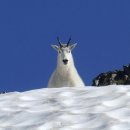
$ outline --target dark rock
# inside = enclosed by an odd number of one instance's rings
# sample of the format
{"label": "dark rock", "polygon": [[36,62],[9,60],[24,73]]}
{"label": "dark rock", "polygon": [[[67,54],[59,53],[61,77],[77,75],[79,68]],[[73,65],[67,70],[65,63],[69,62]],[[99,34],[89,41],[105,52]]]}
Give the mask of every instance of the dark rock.
{"label": "dark rock", "polygon": [[0,94],[5,94],[6,92],[7,91],[4,91],[0,92]]}
{"label": "dark rock", "polygon": [[108,71],[109,72],[99,74],[98,76],[94,78],[92,82],[93,82],[92,85],[93,86],[103,86],[116,84],[119,85],[130,85],[130,64],[127,66],[123,66],[123,69],[122,70]]}

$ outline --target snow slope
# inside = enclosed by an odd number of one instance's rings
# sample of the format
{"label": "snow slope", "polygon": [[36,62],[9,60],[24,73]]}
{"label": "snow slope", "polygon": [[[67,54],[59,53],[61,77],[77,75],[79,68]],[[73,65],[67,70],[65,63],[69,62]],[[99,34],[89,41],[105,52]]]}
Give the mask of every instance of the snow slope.
{"label": "snow slope", "polygon": [[20,93],[18,92],[14,92],[0,95],[0,130],[130,130],[130,86],[110,86],[106,87],[102,87],[98,88],[97,87],[75,88],[48,88],[29,91]]}

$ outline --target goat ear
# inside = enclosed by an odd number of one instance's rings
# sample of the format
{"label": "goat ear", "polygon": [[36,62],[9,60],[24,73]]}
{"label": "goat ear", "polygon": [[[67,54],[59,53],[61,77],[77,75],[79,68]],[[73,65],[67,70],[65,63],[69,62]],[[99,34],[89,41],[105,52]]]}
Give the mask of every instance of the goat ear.
{"label": "goat ear", "polygon": [[51,47],[57,51],[59,50],[59,46],[55,45],[51,45]]}
{"label": "goat ear", "polygon": [[69,46],[70,50],[72,50],[76,47],[77,43],[70,45]]}

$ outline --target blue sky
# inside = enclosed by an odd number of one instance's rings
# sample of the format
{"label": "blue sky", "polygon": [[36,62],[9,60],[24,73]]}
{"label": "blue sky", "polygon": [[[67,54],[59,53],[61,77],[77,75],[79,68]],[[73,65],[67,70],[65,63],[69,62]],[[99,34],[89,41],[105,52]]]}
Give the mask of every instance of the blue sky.
{"label": "blue sky", "polygon": [[73,51],[75,62],[77,68],[86,85],[91,85],[91,81],[97,74],[111,70],[120,69],[122,65],[126,65],[130,63],[130,0],[4,0],[0,2],[0,91],[22,91],[41,88],[46,86],[49,78],[56,65],[56,52],[49,46],[52,44],[57,44],[56,37],[59,36],[62,41],[66,42],[71,34],[72,37],[72,42],[77,42],[78,44],[76,48]]}

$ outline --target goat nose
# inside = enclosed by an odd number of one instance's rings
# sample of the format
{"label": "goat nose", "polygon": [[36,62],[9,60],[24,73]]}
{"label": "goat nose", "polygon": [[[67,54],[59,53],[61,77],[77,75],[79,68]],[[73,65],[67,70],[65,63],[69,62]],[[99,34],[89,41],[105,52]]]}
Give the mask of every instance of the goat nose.
{"label": "goat nose", "polygon": [[63,59],[63,63],[66,64],[68,63],[68,60],[67,59]]}

